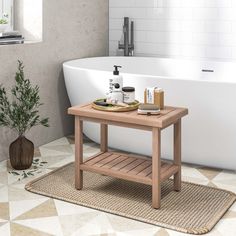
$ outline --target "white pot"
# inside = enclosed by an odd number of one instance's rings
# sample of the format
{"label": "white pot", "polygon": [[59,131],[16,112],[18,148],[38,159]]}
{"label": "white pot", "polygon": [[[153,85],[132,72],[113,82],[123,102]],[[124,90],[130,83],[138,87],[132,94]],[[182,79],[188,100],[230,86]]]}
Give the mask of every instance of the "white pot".
{"label": "white pot", "polygon": [[4,32],[8,27],[8,24],[0,24],[0,33]]}

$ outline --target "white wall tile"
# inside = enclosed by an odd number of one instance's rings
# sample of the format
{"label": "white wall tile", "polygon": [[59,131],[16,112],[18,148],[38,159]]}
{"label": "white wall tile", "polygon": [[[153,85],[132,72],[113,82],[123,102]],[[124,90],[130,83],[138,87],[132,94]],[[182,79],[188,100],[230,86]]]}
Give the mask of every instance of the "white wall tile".
{"label": "white wall tile", "polygon": [[205,2],[205,6],[208,7],[213,7],[218,8],[218,7],[222,8],[224,7],[228,8],[232,6],[232,1],[236,1],[234,0],[204,0]]}
{"label": "white wall tile", "polygon": [[194,8],[193,13],[193,19],[198,20],[217,20],[219,17],[219,9],[217,8]]}
{"label": "white wall tile", "polygon": [[175,7],[173,8],[177,7],[181,7],[181,2],[183,1],[179,0],[165,0],[163,4],[163,7],[168,7],[170,8]]}
{"label": "white wall tile", "polygon": [[232,30],[232,23],[229,21],[217,21],[219,20],[214,21],[210,20],[212,21],[206,21],[205,24],[205,32],[213,32],[226,33],[230,33]]}
{"label": "white wall tile", "polygon": [[193,33],[193,44],[197,45],[201,44],[199,45],[206,45],[204,46],[213,45],[219,45],[219,34],[217,33],[195,33],[197,32]]}
{"label": "white wall tile", "polygon": [[124,31],[121,30],[110,30],[109,33],[109,40],[114,40],[114,41],[118,39],[121,40],[122,36],[122,32]]}
{"label": "white wall tile", "polygon": [[194,58],[219,59],[229,59],[236,60],[236,0],[110,0],[109,27],[110,45],[109,47],[110,55],[122,55],[122,51],[118,51],[118,41],[122,39],[123,17],[127,16],[135,22],[135,55],[150,56],[189,57]]}
{"label": "white wall tile", "polygon": [[181,31],[188,32],[205,32],[205,22],[201,20],[197,21],[195,20],[193,21],[182,21],[181,24]]}
{"label": "white wall tile", "polygon": [[221,10],[219,12],[219,18],[217,19],[222,20],[236,20],[235,9],[236,8],[232,9],[234,8],[221,8]]}
{"label": "white wall tile", "polygon": [[134,5],[135,0],[109,0],[110,7],[133,7]]}
{"label": "white wall tile", "polygon": [[232,50],[232,59],[235,60],[236,60],[236,47],[233,47]]}
{"label": "white wall tile", "polygon": [[232,21],[231,25],[232,23],[232,33],[236,33],[236,21]]}
{"label": "white wall tile", "polygon": [[205,1],[207,0],[181,0],[181,7],[205,7]]}
{"label": "white wall tile", "polygon": [[109,22],[109,29],[114,30],[121,30],[122,28],[123,23],[123,19],[110,19]]}
{"label": "white wall tile", "polygon": [[212,47],[210,46],[206,48],[206,57],[210,58],[223,59],[228,59],[232,57],[232,51],[230,47],[221,47],[217,46],[216,48],[216,46]]}
{"label": "white wall tile", "polygon": [[135,31],[134,34],[134,38],[135,42],[147,42],[147,31]]}
{"label": "white wall tile", "polygon": [[187,45],[182,45],[181,48],[181,56],[186,57],[190,57],[194,58],[199,57],[197,58],[202,58],[206,57],[206,50],[204,46]]}

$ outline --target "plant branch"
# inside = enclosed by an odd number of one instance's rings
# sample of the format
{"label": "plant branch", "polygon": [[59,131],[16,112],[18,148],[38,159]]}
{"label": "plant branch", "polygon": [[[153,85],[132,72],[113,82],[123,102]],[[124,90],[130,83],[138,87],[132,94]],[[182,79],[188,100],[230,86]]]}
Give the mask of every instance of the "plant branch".
{"label": "plant branch", "polygon": [[10,100],[7,95],[6,90],[1,84],[0,89],[0,126],[5,126],[17,131],[19,135],[23,135],[33,127],[39,125],[46,126],[44,127],[49,127],[49,118],[40,118],[39,112],[39,108],[43,105],[40,101],[39,90],[39,86],[33,86],[29,80],[25,79],[24,72],[24,67],[22,62],[18,60],[18,69],[15,76],[15,85],[11,88],[11,93],[14,99]]}

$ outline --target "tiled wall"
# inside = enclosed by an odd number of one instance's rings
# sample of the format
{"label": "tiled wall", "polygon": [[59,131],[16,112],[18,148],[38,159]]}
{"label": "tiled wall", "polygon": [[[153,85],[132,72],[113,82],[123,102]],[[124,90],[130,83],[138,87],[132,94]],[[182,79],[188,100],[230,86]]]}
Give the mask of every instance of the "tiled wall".
{"label": "tiled wall", "polygon": [[110,55],[119,55],[123,52],[117,52],[118,42],[122,36],[123,17],[128,15],[135,23],[135,55],[146,56],[154,56],[195,58],[225,60],[236,60],[236,0],[110,0],[110,25],[109,29],[110,43]]}

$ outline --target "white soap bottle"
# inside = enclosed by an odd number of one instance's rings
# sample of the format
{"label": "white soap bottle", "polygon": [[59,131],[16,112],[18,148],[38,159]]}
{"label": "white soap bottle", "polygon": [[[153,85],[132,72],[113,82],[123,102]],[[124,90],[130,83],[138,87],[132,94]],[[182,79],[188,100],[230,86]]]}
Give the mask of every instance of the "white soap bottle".
{"label": "white soap bottle", "polygon": [[120,66],[114,65],[113,77],[109,79],[109,93],[111,93],[115,91],[118,92],[118,91],[122,92],[123,82],[123,77],[120,75],[118,67],[119,68],[123,68]]}

